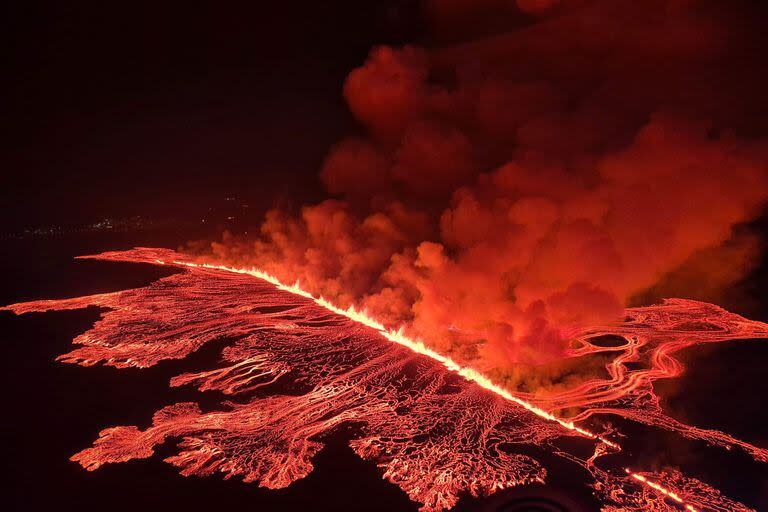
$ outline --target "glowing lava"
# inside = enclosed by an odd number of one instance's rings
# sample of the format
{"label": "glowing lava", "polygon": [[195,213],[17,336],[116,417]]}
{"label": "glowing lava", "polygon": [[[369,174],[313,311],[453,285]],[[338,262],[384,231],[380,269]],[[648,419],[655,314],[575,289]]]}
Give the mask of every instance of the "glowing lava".
{"label": "glowing lava", "polygon": [[[81,346],[58,359],[79,364],[147,367],[165,359],[181,359],[212,340],[227,339],[221,368],[175,376],[170,385],[189,385],[240,397],[237,403],[228,402],[218,411],[202,413],[194,402],[167,406],[154,415],[152,426],[143,431],[131,425],[104,429],[93,446],[71,457],[91,471],[106,463],[151,456],[155,446],[170,438],[180,440],[178,454],[166,459],[185,475],[208,475],[218,472],[273,488],[286,486],[312,471],[312,459],[323,447],[322,436],[345,422],[360,427],[350,445],[361,457],[376,461],[387,479],[399,486],[426,511],[452,508],[461,493],[482,496],[510,486],[544,481],[548,474],[539,462],[515,447],[531,445],[547,448],[585,467],[595,479],[593,486],[608,510],[749,510],[703,483],[672,470],[656,474],[629,472],[619,475],[597,467],[598,457],[621,449],[608,435],[576,425],[592,415],[609,413],[668,429],[727,448],[740,447],[759,460],[768,460],[768,452],[724,434],[685,425],[663,415],[651,383],[656,379],[680,374],[682,367],[670,354],[689,345],[731,339],[768,337],[768,327],[701,302],[675,300],[656,306],[628,310],[628,321],[622,326],[589,329],[575,337],[571,356],[610,351],[616,355],[607,366],[611,380],[592,379],[576,388],[542,398],[510,392],[478,373],[352,308],[344,310],[295,286],[287,286],[265,272],[198,264],[177,253],[162,249],[137,249],[91,256],[96,259],[175,265],[182,271],[143,288],[77,298],[16,304],[5,308],[17,313],[97,307],[107,309],[92,329],[73,340]],[[586,460],[566,451],[558,442],[568,436],[594,444],[594,454]],[[601,347],[588,340],[607,334],[622,336],[627,344],[617,347]],[[578,406],[583,412],[567,420],[557,411]],[[641,369],[628,369],[628,363],[644,363]]]}
{"label": "glowing lava", "polygon": [[[363,311],[359,311],[352,306],[343,310],[321,297],[317,298],[301,288],[298,282],[293,285],[286,285],[273,276],[257,269],[242,269],[216,265],[191,263],[177,260],[173,264],[194,267],[220,270],[253,276],[271,283],[279,289],[310,299],[322,307],[356,322],[360,323],[377,331],[386,339],[406,347],[414,352],[424,355],[440,363],[447,369],[460,375],[469,381],[477,384],[481,387],[517,404],[544,419],[556,422],[565,428],[587,437],[597,439],[613,448],[619,448],[616,444],[585,429],[577,427],[573,422],[563,420],[515,396],[501,387],[495,384],[488,378],[472,368],[462,366],[448,357],[442,355],[427,347],[422,341],[412,339],[404,335],[402,328],[397,330],[388,329]],[[160,264],[166,264],[161,260],[156,260]]]}

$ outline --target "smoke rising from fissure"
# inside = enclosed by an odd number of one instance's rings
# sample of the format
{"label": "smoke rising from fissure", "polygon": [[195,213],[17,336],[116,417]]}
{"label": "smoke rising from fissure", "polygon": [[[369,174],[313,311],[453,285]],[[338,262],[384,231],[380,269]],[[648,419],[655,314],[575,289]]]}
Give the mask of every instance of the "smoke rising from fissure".
{"label": "smoke rising from fissure", "polygon": [[[435,43],[427,47],[377,47],[347,78],[342,92],[362,131],[332,146],[319,174],[331,198],[293,212],[277,209],[268,212],[256,239],[226,235],[220,242],[190,245],[216,262],[256,266],[345,306],[357,305],[388,325],[406,325],[407,332],[455,359],[517,381],[522,367],[546,368],[554,380],[562,374],[572,333],[586,326],[620,321],[632,298],[655,286],[683,297],[705,290],[710,294],[746,275],[759,251],[756,235],[734,229],[759,216],[768,194],[768,147],[760,114],[766,111],[765,80],[754,75],[760,60],[750,49],[759,29],[749,22],[748,4],[720,6],[694,1],[518,1],[514,14],[505,1],[432,0],[423,5]],[[467,37],[462,22],[481,10],[509,17],[510,30],[498,30],[499,18],[484,34],[482,23]],[[706,269],[706,283],[684,278],[686,268]]]}

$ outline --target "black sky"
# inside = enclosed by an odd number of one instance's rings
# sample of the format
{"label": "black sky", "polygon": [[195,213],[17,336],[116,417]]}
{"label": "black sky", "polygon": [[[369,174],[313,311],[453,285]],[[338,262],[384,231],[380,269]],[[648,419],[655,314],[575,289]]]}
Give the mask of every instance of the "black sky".
{"label": "black sky", "polygon": [[17,2],[4,8],[6,47],[10,52],[4,106],[3,166],[6,184],[0,193],[3,231],[48,224],[87,222],[105,216],[135,215],[183,215],[226,194],[267,201],[288,193],[300,202],[320,194],[316,174],[328,146],[355,127],[343,104],[342,87],[346,74],[361,62],[376,43],[400,43],[418,38],[419,24],[414,1],[365,2],[336,0],[331,2],[225,3],[111,2]]}
{"label": "black sky", "polygon": [[[349,71],[363,62],[372,45],[419,42],[424,36],[415,0],[357,0],[257,2],[192,2],[17,0],[0,5],[0,29],[6,55],[0,103],[4,129],[0,144],[0,209],[0,234],[50,224],[90,222],[108,216],[192,216],[209,203],[234,195],[267,206],[288,196],[301,204],[323,196],[316,173],[330,145],[357,128],[342,99],[342,85]],[[73,316],[2,318],[7,339],[5,375],[9,392],[7,408],[18,421],[11,425],[11,502],[28,511],[40,502],[65,510],[92,510],[108,506],[113,510],[158,509],[251,506],[263,510],[279,508],[349,510],[367,498],[366,509],[392,510],[417,507],[340,441],[322,454],[316,472],[285,491],[265,491],[217,478],[186,479],[158,460],[112,466],[91,474],[66,459],[90,443],[103,426],[140,423],[155,409],[179,397],[155,393],[166,388],[171,369],[164,367],[125,376],[104,368],[85,369],[52,363],[55,356],[68,350],[70,340],[96,318],[91,310]],[[73,255],[106,249],[75,239],[55,246],[47,240],[19,240],[3,251],[7,279],[1,304],[43,297],[72,295],[108,291],[91,287],[136,277],[121,270],[97,269],[80,261],[68,263]],[[723,372],[714,382],[724,397],[734,397],[755,372]],[[765,260],[745,286],[755,297],[762,297],[768,279]],[[478,26],[486,30],[493,20],[466,20],[467,33],[452,34],[456,38],[471,37]],[[745,313],[762,320],[768,318],[768,306],[762,301]],[[725,365],[718,353],[705,371]],[[740,352],[739,357],[760,360],[761,352]],[[337,486],[340,474],[355,492]],[[109,240],[110,248],[134,245]],[[130,286],[146,285],[141,275]],[[150,244],[142,234],[136,243]],[[768,2],[753,1],[763,10]],[[701,395],[711,401],[710,389]]]}

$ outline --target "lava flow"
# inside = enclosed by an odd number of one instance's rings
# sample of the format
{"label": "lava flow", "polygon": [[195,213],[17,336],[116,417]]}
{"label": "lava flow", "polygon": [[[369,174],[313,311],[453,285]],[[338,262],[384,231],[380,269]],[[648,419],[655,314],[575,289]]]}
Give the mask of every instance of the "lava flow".
{"label": "lava flow", "polygon": [[[727,448],[738,447],[760,461],[768,461],[768,451],[718,432],[685,425],[664,415],[652,387],[653,380],[678,375],[683,369],[671,354],[689,345],[735,339],[768,337],[768,326],[699,302],[675,299],[656,306],[629,309],[623,326],[589,328],[575,336],[570,355],[614,353],[606,367],[611,379],[590,379],[576,388],[541,397],[508,391],[477,371],[459,365],[451,359],[353,309],[344,310],[295,286],[286,286],[264,272],[199,264],[170,250],[140,248],[129,251],[105,253],[87,258],[172,265],[181,271],[142,288],[70,299],[37,301],[7,306],[14,313],[104,307],[101,319],[73,342],[81,346],[58,360],[85,365],[103,364],[118,367],[148,367],[167,359],[181,359],[213,340],[227,340],[222,367],[174,376],[171,386],[194,385],[201,391],[212,390],[241,398],[238,402],[226,402],[219,410],[203,413],[195,403],[175,403],[156,412],[151,427],[119,426],[103,430],[93,446],[71,457],[90,471],[104,464],[152,456],[155,447],[168,439],[180,440],[177,454],[166,459],[185,475],[209,475],[217,472],[270,488],[284,487],[312,472],[312,460],[323,447],[322,437],[344,423],[359,427],[350,445],[360,457],[377,462],[387,479],[401,488],[426,511],[450,509],[464,492],[479,497],[512,486],[547,480],[546,468],[519,447],[535,445],[583,466],[594,477],[593,486],[607,510],[749,510],[706,484],[672,469],[655,474],[640,472],[619,473],[600,468],[597,458],[621,450],[608,432],[597,432],[578,425],[593,415],[614,414]],[[558,443],[567,436],[595,446],[591,458],[581,458]],[[603,347],[589,341],[608,334],[623,337],[625,345]],[[582,411],[567,419],[564,410],[574,408]]]}

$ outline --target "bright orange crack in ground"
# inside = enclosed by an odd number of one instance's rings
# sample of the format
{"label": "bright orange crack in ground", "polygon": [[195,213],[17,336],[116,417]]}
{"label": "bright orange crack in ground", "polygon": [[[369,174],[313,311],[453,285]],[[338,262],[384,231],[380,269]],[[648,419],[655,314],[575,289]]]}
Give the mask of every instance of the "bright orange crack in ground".
{"label": "bright orange crack in ground", "polygon": [[[173,404],[157,412],[149,429],[121,425],[103,430],[93,446],[71,457],[89,470],[105,464],[152,456],[155,447],[169,439],[180,440],[178,454],[166,459],[184,474],[238,476],[271,488],[284,487],[309,473],[324,436],[345,422],[360,425],[350,444],[357,454],[380,465],[386,478],[400,487],[428,511],[452,508],[463,492],[480,497],[508,487],[547,480],[547,471],[532,457],[519,453],[515,446],[528,445],[544,448],[584,467],[595,480],[592,485],[607,512],[642,510],[660,511],[749,510],[706,484],[670,468],[656,473],[607,471],[596,465],[599,457],[620,452],[618,443],[575,424],[593,415],[613,414],[725,448],[740,448],[759,461],[768,461],[768,451],[721,433],[683,424],[663,415],[651,383],[656,379],[679,375],[683,366],[671,356],[676,350],[700,343],[768,336],[768,327],[705,303],[675,299],[661,305],[627,310],[628,322],[619,326],[597,326],[576,335],[573,356],[612,351],[615,357],[607,364],[610,380],[595,379],[547,398],[511,393],[473,369],[464,366],[355,309],[344,309],[261,271],[196,263],[171,250],[145,248],[97,255],[94,259],[174,265],[186,270],[137,289],[70,299],[21,303],[2,308],[18,313],[97,306],[105,309],[95,326],[74,340],[80,347],[58,359],[84,365],[101,363],[117,367],[147,367],[166,359],[181,359],[213,339],[229,339],[220,368],[178,375],[171,380],[171,386],[189,385],[241,398],[217,411],[201,412],[195,403]],[[593,456],[586,460],[564,450],[557,442],[569,435],[597,440]],[[590,344],[591,336],[618,335],[627,340],[627,346],[608,348]],[[568,420],[557,416],[555,411],[578,406],[583,412]],[[285,395],[269,390],[277,382],[293,383],[294,389]],[[631,371],[624,363],[636,363]]]}
{"label": "bright orange crack in ground", "polygon": [[[236,268],[219,265],[206,264],[178,261],[172,261],[176,265],[221,270],[241,274],[246,274],[266,281],[274,285],[279,289],[310,299],[322,307],[378,331],[384,338],[441,363],[447,369],[460,375],[466,379],[477,384],[483,388],[519,405],[540,417],[557,423],[563,427],[589,438],[597,439],[615,450],[620,448],[617,444],[590,431],[579,427],[568,421],[563,420],[546,411],[520,399],[496,384],[479,372],[471,368],[461,366],[450,358],[442,355],[427,347],[422,341],[412,339],[404,335],[402,328],[396,330],[388,329],[379,322],[371,317],[364,311],[359,311],[351,306],[346,309],[340,308],[322,297],[315,297],[301,287],[299,281],[292,285],[286,285],[270,274],[254,268],[250,269]],[[167,264],[163,261],[156,260],[160,264]]]}
{"label": "bright orange crack in ground", "polygon": [[[274,285],[279,289],[310,299],[322,307],[378,331],[386,339],[406,347],[415,352],[426,356],[441,363],[447,369],[458,374],[481,387],[521,406],[540,417],[557,423],[563,427],[589,438],[596,439],[613,449],[620,450],[619,445],[588,430],[576,426],[573,422],[565,421],[513,395],[508,391],[497,385],[481,373],[471,368],[461,366],[450,358],[442,355],[427,347],[422,341],[412,339],[404,335],[402,328],[396,330],[387,328],[364,311],[360,311],[352,306],[346,309],[340,308],[322,297],[316,297],[302,288],[298,281],[291,286],[283,283],[271,274],[255,268],[248,269],[209,264],[178,261],[172,261],[174,265],[221,270],[241,274],[246,274],[266,281]],[[625,470],[634,479],[670,498],[691,512],[698,512],[698,509],[687,503],[677,494],[659,484],[649,480],[640,474]],[[156,260],[160,265],[168,262]]]}

